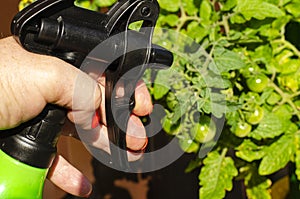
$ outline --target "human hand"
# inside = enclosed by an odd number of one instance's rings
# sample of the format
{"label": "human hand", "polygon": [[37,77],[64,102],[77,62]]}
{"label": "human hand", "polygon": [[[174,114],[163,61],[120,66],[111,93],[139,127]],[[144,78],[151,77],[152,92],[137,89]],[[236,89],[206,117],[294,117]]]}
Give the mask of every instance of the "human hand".
{"label": "human hand", "polygon": [[[84,129],[89,129],[91,126],[91,117],[98,108],[101,115],[105,115],[104,102],[104,91],[103,78],[98,78],[95,80],[81,71],[59,59],[52,57],[30,53],[22,48],[11,36],[0,41],[0,95],[1,99],[0,108],[0,129],[7,129],[15,127],[22,123],[31,119],[39,114],[47,103],[57,104],[68,109],[68,118]],[[138,116],[148,115],[152,110],[151,98],[144,83],[139,83],[135,93],[136,105],[130,118],[127,130],[127,135],[126,139],[128,148],[132,151],[138,151],[144,147],[147,141],[145,130]],[[87,196],[91,191],[91,185],[85,177],[75,168],[71,165],[61,156],[57,156],[49,173],[48,178],[55,184],[62,189],[74,195],[83,196]],[[90,144],[109,152],[109,146],[105,118],[101,118],[101,123],[94,136],[89,138]],[[84,93],[75,99],[83,103],[73,104],[74,98],[73,94],[76,82],[80,76],[80,87],[75,91]],[[136,160],[142,155],[139,153],[128,152],[128,160]],[[65,128],[65,134],[74,134],[74,128]],[[86,106],[87,103],[93,106]],[[82,118],[77,121],[78,117]]]}

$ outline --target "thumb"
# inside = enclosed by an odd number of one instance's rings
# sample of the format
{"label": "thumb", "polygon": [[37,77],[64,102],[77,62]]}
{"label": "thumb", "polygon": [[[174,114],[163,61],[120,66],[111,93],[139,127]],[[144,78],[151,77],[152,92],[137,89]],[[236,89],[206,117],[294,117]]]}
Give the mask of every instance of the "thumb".
{"label": "thumb", "polygon": [[57,58],[28,52],[21,47],[11,36],[0,40],[0,95],[2,103],[0,103],[0,129],[5,129],[14,127],[34,117],[40,113],[47,103],[55,104],[80,113],[87,113],[92,112],[101,104],[101,92],[96,81],[83,72],[71,65]]}

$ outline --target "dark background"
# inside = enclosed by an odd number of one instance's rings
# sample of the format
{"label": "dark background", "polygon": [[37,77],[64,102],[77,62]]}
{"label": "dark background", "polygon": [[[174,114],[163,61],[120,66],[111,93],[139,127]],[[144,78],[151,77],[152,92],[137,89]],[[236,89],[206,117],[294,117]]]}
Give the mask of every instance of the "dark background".
{"label": "dark background", "polygon": [[17,12],[18,10],[18,4],[19,0],[0,0],[0,21],[1,19],[0,28],[0,38],[6,37],[6,36],[10,35],[10,24],[13,17]]}

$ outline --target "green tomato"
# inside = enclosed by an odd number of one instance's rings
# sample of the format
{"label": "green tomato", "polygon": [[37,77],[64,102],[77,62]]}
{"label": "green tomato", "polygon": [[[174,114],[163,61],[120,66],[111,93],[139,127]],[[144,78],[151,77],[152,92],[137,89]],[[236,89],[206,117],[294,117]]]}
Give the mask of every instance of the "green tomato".
{"label": "green tomato", "polygon": [[171,120],[167,117],[164,117],[162,121],[163,130],[167,133],[171,135],[177,135],[180,131],[181,127],[179,126],[181,126],[179,122],[175,124],[173,124]]}
{"label": "green tomato", "polygon": [[267,87],[268,83],[268,77],[266,75],[262,74],[257,74],[259,75],[256,75],[252,77],[247,79],[246,82],[248,87],[251,91],[259,93],[263,91]]}
{"label": "green tomato", "polygon": [[251,132],[252,126],[246,122],[239,122],[235,128],[234,130],[234,134],[238,137],[242,138],[245,137]]}
{"label": "green tomato", "polygon": [[259,71],[259,67],[255,65],[250,65],[246,66],[247,67],[241,69],[241,74],[242,72],[243,76],[247,78],[253,76],[253,74],[257,73]]}
{"label": "green tomato", "polygon": [[179,145],[181,149],[187,153],[195,153],[197,152],[199,148],[199,144],[195,143],[192,139],[179,139]]}
{"label": "green tomato", "polygon": [[251,124],[254,125],[258,124],[262,120],[264,116],[264,112],[263,108],[257,105],[253,110],[253,111],[247,113],[246,116],[246,121]]}
{"label": "green tomato", "polygon": [[201,116],[199,122],[195,124],[194,125],[191,130],[191,135],[194,139],[196,141],[201,143],[205,143],[211,141],[214,137],[216,133],[216,125],[214,121],[212,120],[207,116]]}

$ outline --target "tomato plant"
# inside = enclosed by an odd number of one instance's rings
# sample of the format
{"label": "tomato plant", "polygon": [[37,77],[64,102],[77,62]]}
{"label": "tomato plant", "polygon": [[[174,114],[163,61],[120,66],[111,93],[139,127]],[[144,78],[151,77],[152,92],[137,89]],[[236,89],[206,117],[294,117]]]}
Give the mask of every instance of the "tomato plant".
{"label": "tomato plant", "polygon": [[[194,122],[195,111],[201,116],[205,115],[212,121],[225,119],[225,128],[217,122],[217,129],[222,128],[221,137],[216,136],[207,142],[216,146],[203,158],[199,158],[195,162],[201,162],[199,178],[200,183],[199,198],[205,198],[216,199],[225,197],[227,191],[232,189],[234,179],[243,179],[248,198],[271,198],[270,191],[272,184],[268,176],[278,171],[289,163],[294,164],[296,169],[296,175],[300,181],[300,150],[299,135],[300,111],[299,107],[300,65],[300,40],[296,36],[300,31],[291,31],[291,24],[300,26],[300,2],[296,0],[212,0],[198,0],[194,1],[184,0],[158,0],[162,9],[158,26],[171,29],[194,40],[182,39],[175,34],[165,35],[161,32],[158,42],[175,53],[175,59],[172,69],[178,72],[175,76],[173,72],[159,71],[156,75],[155,83],[163,82],[170,87],[162,90],[154,84],[152,92],[155,100],[167,99],[170,105],[170,93],[175,96],[172,108],[166,106],[168,120],[181,123],[181,127],[174,135],[182,142],[182,138],[191,143],[191,137],[195,138],[193,144],[197,143],[200,147],[185,151],[200,154],[203,138],[201,130],[208,132],[208,124],[204,127],[199,123]],[[188,51],[195,48],[195,42],[202,48]],[[235,152],[234,157],[228,151]],[[194,168],[192,164],[187,170]],[[181,85],[179,90],[176,85]]]}

